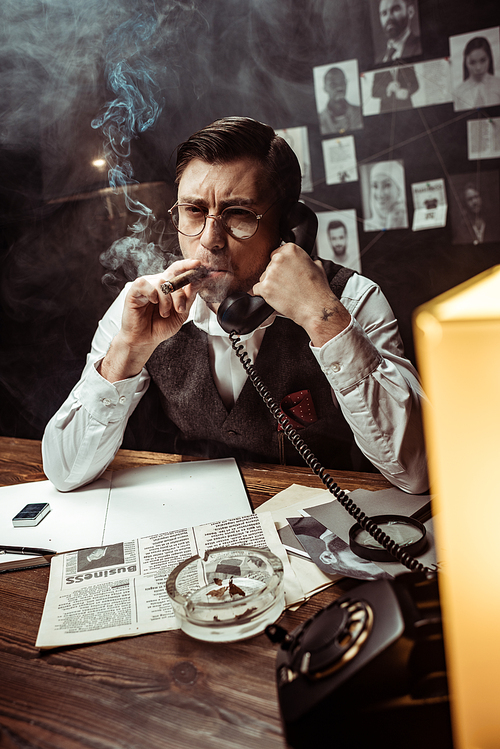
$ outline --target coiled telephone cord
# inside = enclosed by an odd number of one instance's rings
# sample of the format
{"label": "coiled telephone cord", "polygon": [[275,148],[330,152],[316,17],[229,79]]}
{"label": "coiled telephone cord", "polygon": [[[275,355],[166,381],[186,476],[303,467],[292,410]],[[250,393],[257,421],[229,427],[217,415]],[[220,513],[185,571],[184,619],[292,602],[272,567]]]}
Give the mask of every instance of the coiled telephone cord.
{"label": "coiled telephone cord", "polygon": [[361,510],[339,486],[329,474],[293,426],[259,376],[237,333],[233,331],[229,336],[233,349],[258,393],[273,416],[282,428],[286,436],[307,464],[350,515],[387,551],[398,561],[411,571],[434,575],[434,571],[424,565],[417,559],[408,553],[379,527],[365,512]]}

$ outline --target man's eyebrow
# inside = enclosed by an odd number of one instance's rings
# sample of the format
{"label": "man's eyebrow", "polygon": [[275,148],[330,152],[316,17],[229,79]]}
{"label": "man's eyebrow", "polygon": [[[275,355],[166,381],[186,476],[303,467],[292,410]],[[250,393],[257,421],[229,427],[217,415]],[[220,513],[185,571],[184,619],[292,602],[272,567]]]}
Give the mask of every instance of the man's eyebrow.
{"label": "man's eyebrow", "polygon": [[[250,207],[255,206],[258,202],[251,198],[245,197],[233,197],[220,201],[218,205],[221,211],[228,207],[235,206]],[[206,201],[200,197],[188,196],[179,196],[179,203],[187,203],[201,207],[206,207]]]}

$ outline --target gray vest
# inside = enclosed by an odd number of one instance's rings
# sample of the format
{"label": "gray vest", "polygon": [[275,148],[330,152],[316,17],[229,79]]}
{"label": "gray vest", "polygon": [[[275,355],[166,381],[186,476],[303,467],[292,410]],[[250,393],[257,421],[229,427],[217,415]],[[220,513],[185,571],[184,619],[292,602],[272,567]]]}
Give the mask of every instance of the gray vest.
{"label": "gray vest", "polygon": [[[302,459],[288,440],[278,435],[277,424],[248,378],[233,408],[228,412],[221,399],[212,376],[209,358],[207,335],[191,322],[184,325],[175,336],[159,345],[147,363],[147,368],[159,392],[161,407],[167,418],[162,449],[177,453],[212,458],[232,456],[243,461],[280,463],[280,441],[285,450],[286,464],[305,465]],[[330,387],[309,347],[309,338],[304,330],[289,319],[278,317],[266,331],[255,364],[258,373],[278,403],[287,395],[305,389],[310,391],[318,418],[316,422],[300,430],[300,434],[321,462],[328,467],[349,470],[374,470],[356,446],[351,430],[338,408],[333,405]],[[352,271],[327,262],[326,267],[334,291],[339,298]]]}

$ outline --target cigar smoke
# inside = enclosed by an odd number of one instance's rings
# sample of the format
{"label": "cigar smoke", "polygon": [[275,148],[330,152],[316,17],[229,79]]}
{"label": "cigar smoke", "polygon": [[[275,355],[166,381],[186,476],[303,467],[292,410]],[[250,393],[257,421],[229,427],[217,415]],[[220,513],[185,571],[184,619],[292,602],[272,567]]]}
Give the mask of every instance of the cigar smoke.
{"label": "cigar smoke", "polygon": [[[298,5],[284,0],[31,0],[1,0],[0,9],[0,153],[2,169],[0,212],[2,228],[0,379],[0,434],[40,439],[45,424],[77,380],[97,324],[125,280],[162,269],[177,256],[176,235],[157,221],[174,202],[173,173],[175,147],[195,131],[220,116],[246,114],[279,128],[318,123],[310,81],[312,66],[334,58],[327,44],[314,44],[312,27],[333,29],[332,20],[314,15],[333,4],[309,0]],[[98,191],[107,189],[118,208],[112,217]],[[162,183],[165,191],[156,202],[143,187]],[[91,168],[91,159],[104,159],[106,168]],[[126,201],[120,221],[112,222]],[[349,59],[351,46],[341,59]],[[102,286],[103,266],[107,283]]]}
{"label": "cigar smoke", "polygon": [[[161,246],[162,229],[156,225],[156,220],[152,209],[131,195],[130,186],[139,183],[133,177],[133,169],[131,161],[131,142],[156,124],[164,103],[156,77],[156,66],[147,52],[155,49],[155,36],[159,26],[158,15],[153,2],[148,9],[146,2],[144,9],[136,13],[122,24],[111,34],[107,44],[106,69],[107,87],[114,97],[91,123],[93,128],[101,130],[104,138],[104,153],[108,168],[109,184],[115,194],[123,192],[126,208],[137,217],[135,223],[129,226],[129,234],[117,240],[100,257],[101,264],[108,269],[102,280],[106,285],[114,285],[117,279],[114,271],[121,267],[129,281],[146,273],[161,272],[167,262]],[[156,227],[160,241],[156,242],[151,239],[152,232]]]}

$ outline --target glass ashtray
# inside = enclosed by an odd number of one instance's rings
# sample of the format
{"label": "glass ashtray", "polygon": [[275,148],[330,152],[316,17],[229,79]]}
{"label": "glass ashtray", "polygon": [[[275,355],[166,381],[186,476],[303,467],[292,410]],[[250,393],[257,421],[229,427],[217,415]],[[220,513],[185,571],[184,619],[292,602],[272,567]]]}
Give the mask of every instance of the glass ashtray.
{"label": "glass ashtray", "polygon": [[183,631],[198,640],[225,642],[241,640],[262,633],[266,626],[276,621],[284,609],[283,565],[280,559],[268,550],[252,547],[234,546],[208,550],[204,557],[194,556],[179,564],[169,575],[166,586],[176,616]]}

